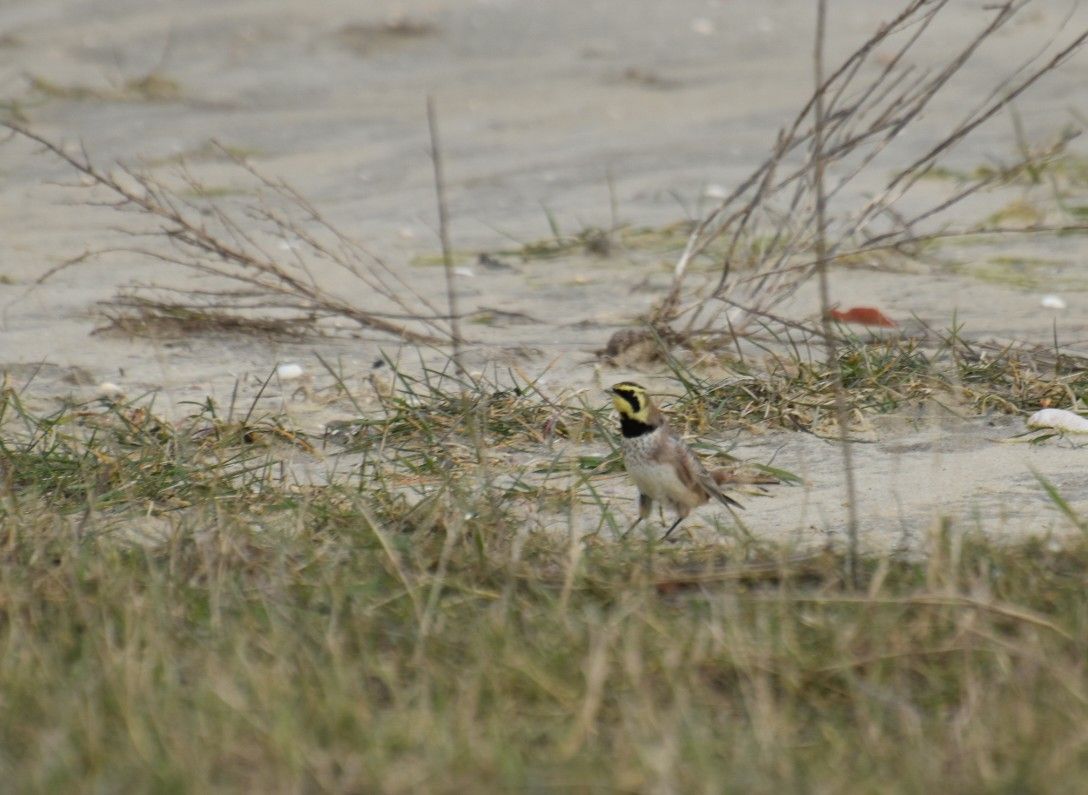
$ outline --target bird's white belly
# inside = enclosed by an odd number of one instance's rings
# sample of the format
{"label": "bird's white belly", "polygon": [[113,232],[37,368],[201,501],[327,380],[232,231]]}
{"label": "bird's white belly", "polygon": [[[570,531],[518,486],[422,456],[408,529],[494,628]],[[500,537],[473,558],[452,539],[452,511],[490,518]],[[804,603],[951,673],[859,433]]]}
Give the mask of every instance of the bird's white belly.
{"label": "bird's white belly", "polygon": [[705,497],[702,499],[681,481],[672,465],[654,462],[641,461],[626,463],[628,473],[641,492],[656,501],[671,505],[681,505],[689,507],[696,507],[706,501]]}

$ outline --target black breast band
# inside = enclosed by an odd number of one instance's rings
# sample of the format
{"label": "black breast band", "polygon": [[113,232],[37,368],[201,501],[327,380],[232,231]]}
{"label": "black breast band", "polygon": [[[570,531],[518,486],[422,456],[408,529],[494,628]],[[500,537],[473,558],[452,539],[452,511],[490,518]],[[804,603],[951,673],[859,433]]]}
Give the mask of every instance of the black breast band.
{"label": "black breast band", "polygon": [[622,435],[627,438],[637,437],[652,432],[656,427],[643,422],[630,418],[621,416],[620,421]]}

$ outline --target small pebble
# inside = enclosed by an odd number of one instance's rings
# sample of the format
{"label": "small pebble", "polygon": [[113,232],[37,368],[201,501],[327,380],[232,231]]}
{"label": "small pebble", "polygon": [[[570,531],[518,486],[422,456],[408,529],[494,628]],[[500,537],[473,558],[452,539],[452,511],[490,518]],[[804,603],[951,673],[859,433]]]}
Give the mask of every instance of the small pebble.
{"label": "small pebble", "polygon": [[114,400],[119,399],[124,397],[124,392],[120,386],[111,382],[101,382],[97,388],[97,394],[99,398]]}
{"label": "small pebble", "polygon": [[1088,433],[1088,419],[1067,410],[1047,408],[1037,411],[1028,418],[1027,425],[1029,429],[1053,429],[1067,433]]}
{"label": "small pebble", "polygon": [[285,381],[297,380],[303,376],[304,370],[301,365],[294,363],[284,363],[277,366],[276,373],[280,380]]}

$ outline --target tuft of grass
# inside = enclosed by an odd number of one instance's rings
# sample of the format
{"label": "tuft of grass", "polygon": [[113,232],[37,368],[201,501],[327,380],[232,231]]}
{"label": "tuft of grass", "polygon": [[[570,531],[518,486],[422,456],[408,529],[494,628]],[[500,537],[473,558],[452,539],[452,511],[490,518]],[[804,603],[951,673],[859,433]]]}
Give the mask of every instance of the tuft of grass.
{"label": "tuft of grass", "polygon": [[261,156],[263,152],[260,148],[228,144],[212,140],[206,142],[187,150],[156,158],[147,158],[141,159],[141,163],[148,168],[153,168],[165,166],[181,166],[191,163],[222,161],[243,161]]}
{"label": "tuft of grass", "polygon": [[319,336],[321,331],[310,314],[277,317],[263,316],[245,316],[215,308],[165,300],[152,300],[136,294],[123,294],[99,305],[107,322],[93,333],[114,333],[137,337],[165,338],[205,334],[227,334],[243,336],[256,336],[266,340],[296,340]]}
{"label": "tuft of grass", "polygon": [[[690,222],[680,222],[658,227],[621,225],[613,229],[587,226],[572,234],[563,233],[551,212],[546,214],[552,235],[547,238],[521,243],[517,246],[480,255],[467,251],[454,252],[455,260],[458,264],[467,264],[481,256],[519,260],[523,262],[545,261],[582,255],[603,258],[615,257],[619,252],[635,252],[661,255],[672,253],[682,247],[692,227]],[[412,264],[423,266],[442,264],[442,255],[424,254],[413,257]]]}
{"label": "tuft of grass", "polygon": [[180,84],[175,80],[158,73],[153,72],[138,78],[126,80],[121,89],[121,95],[136,101],[157,102],[175,101],[184,95]]}
{"label": "tuft of grass", "polygon": [[344,25],[333,34],[334,39],[340,46],[357,55],[365,57],[403,43],[434,38],[441,32],[438,26],[428,21],[408,18],[396,18],[380,23],[353,23]]}
{"label": "tuft of grass", "polygon": [[1041,205],[1028,199],[1018,198],[1009,202],[987,218],[987,222],[996,226],[1005,225],[1016,227],[1029,228],[1042,225],[1046,219],[1046,211]]}
{"label": "tuft of grass", "polygon": [[[838,359],[850,411],[853,416],[887,413],[934,399],[976,411],[998,410],[1005,413],[1027,413],[1044,406],[1075,408],[1078,397],[1088,391],[1088,363],[1082,357],[1032,346],[1004,345],[968,340],[955,331],[942,334],[910,337],[845,337],[840,344]],[[764,368],[752,368],[738,361],[729,364],[738,374],[715,380],[703,378],[669,360],[685,392],[670,409],[676,423],[688,432],[701,433],[709,429],[742,426],[767,426],[823,433],[834,420],[834,367],[811,357],[807,347],[795,347],[788,355],[770,354]]]}
{"label": "tuft of grass", "polygon": [[30,413],[13,390],[7,390],[0,401],[0,425],[10,433],[0,440],[0,456],[9,488],[48,502],[57,510],[84,508],[96,511],[132,508],[149,513],[189,506],[210,499],[242,499],[262,489],[274,472],[267,448],[278,441],[312,450],[303,437],[281,423],[279,418],[228,420],[219,417],[211,402],[179,424],[169,423],[156,416],[149,407],[103,401],[66,407],[44,417]]}
{"label": "tuft of grass", "polygon": [[206,185],[202,184],[178,192],[178,196],[184,199],[189,200],[211,201],[216,199],[235,196],[247,195],[248,191],[240,187],[224,185]]}
{"label": "tuft of grass", "polygon": [[127,80],[122,85],[105,88],[100,88],[78,84],[64,85],[41,76],[32,74],[28,76],[31,89],[40,96],[56,99],[75,101],[141,102],[171,102],[182,98],[184,93],[179,83],[171,78],[156,72],[152,72],[145,75]]}

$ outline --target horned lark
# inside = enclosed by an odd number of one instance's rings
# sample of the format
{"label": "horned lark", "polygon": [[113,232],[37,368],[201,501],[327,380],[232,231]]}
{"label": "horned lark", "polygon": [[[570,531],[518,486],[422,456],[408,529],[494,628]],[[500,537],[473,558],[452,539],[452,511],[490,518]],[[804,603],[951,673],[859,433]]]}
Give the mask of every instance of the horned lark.
{"label": "horned lark", "polygon": [[692,509],[707,503],[711,496],[727,506],[744,507],[721,491],[721,483],[728,478],[728,473],[720,470],[713,473],[707,470],[692,450],[668,425],[663,414],[652,401],[644,387],[632,382],[619,382],[610,388],[614,406],[620,416],[621,443],[626,470],[639,489],[639,516],[627,531],[625,535],[650,514],[654,500],[677,511],[677,518],[662,538],[666,540]]}

